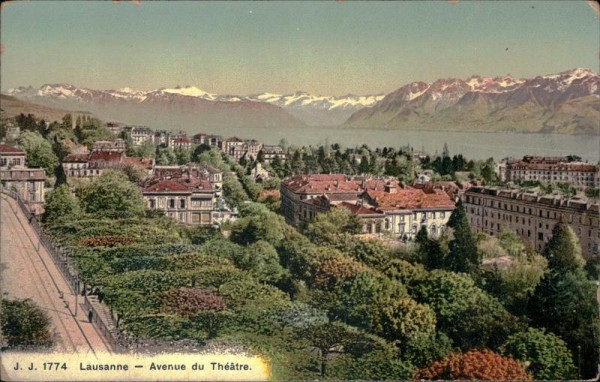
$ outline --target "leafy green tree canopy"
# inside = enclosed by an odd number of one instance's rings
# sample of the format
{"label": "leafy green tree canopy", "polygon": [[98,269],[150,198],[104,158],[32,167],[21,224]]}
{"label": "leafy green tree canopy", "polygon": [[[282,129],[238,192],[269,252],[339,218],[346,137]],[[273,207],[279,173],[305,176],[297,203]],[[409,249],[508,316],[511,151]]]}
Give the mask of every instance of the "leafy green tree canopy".
{"label": "leafy green tree canopy", "polygon": [[45,139],[42,135],[36,132],[26,131],[21,134],[20,141],[21,148],[26,151],[26,163],[27,167],[42,168],[45,170],[47,175],[53,175],[56,167],[59,163],[58,158],[54,152],[51,143]]}
{"label": "leafy green tree canopy", "polygon": [[42,218],[44,223],[51,223],[65,218],[74,217],[80,214],[81,210],[79,203],[79,201],[75,195],[71,193],[65,184],[54,189],[46,198],[44,208],[44,214]]}
{"label": "leafy green tree canopy", "polygon": [[451,215],[448,222],[448,227],[452,228],[453,238],[450,242],[449,247],[450,251],[447,257],[447,263],[446,268],[456,272],[463,272],[471,274],[477,270],[480,264],[480,259],[475,240],[472,233],[462,202],[459,201]]}
{"label": "leafy green tree canopy", "polygon": [[2,335],[5,339],[9,347],[50,347],[53,343],[52,335],[50,329],[50,320],[44,311],[43,311],[30,300],[12,300],[2,299],[2,315],[0,315],[0,326]]}
{"label": "leafy green tree canopy", "polygon": [[567,224],[560,222],[555,225],[553,230],[552,237],[545,247],[543,254],[548,261],[549,268],[561,272],[582,269],[586,263],[581,254],[581,248],[577,237],[571,228]]}
{"label": "leafy green tree canopy", "polygon": [[575,368],[571,353],[562,339],[551,333],[547,333],[542,329],[529,328],[527,332],[518,333],[510,336],[501,348],[502,354],[513,357],[528,365],[526,369],[536,380],[560,380],[571,379],[575,377]]}
{"label": "leafy green tree canopy", "polygon": [[137,215],[144,212],[145,206],[141,193],[137,186],[130,182],[126,175],[120,171],[108,170],[103,173],[91,183],[83,190],[82,201],[85,212],[106,216],[120,216]]}

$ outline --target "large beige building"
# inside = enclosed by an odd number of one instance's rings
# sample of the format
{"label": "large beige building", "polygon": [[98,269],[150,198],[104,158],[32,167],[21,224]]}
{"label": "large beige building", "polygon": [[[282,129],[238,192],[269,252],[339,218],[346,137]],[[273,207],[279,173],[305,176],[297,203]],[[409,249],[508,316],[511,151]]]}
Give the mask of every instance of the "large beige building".
{"label": "large beige building", "polygon": [[412,239],[422,226],[426,226],[430,235],[437,236],[444,230],[451,213],[455,206],[455,201],[448,193],[440,189],[428,188],[418,189],[404,185],[394,180],[378,178],[352,177],[341,174],[318,174],[316,175],[298,175],[285,180],[281,185],[281,210],[288,223],[295,225],[309,222],[319,213],[324,213],[334,206],[342,207],[361,217],[365,223],[363,229],[364,233],[378,233],[385,232],[404,239]]}
{"label": "large beige building", "polygon": [[530,246],[538,251],[542,251],[546,243],[550,240],[554,226],[560,221],[568,224],[574,230],[580,241],[584,257],[591,258],[599,255],[599,205],[580,200],[566,199],[554,195],[543,196],[518,190],[477,187],[472,187],[463,194],[464,206],[472,229],[476,232],[484,232],[494,236],[503,229],[508,229],[515,232]]}
{"label": "large beige building", "polygon": [[581,162],[576,157],[542,157],[526,156],[521,160],[506,160],[501,162],[498,166],[497,170],[500,180],[505,181],[528,181],[535,182],[560,184],[558,183],[568,184],[580,189],[600,187],[600,166]]}
{"label": "large beige building", "polygon": [[154,159],[150,158],[127,157],[123,151],[93,151],[88,154],[71,154],[64,158],[62,165],[65,174],[68,178],[72,177],[81,178],[91,178],[99,176],[106,170],[111,169],[121,169],[129,165],[134,166],[139,166],[143,168],[147,171],[148,175],[152,175],[154,164]]}

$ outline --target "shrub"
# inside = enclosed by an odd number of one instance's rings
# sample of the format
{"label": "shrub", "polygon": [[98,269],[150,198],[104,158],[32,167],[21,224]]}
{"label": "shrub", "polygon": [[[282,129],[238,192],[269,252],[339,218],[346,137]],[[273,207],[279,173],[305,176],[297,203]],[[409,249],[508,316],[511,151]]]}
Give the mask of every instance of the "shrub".
{"label": "shrub", "polygon": [[450,380],[531,380],[531,376],[527,374],[519,362],[511,358],[501,356],[489,350],[472,350],[462,354],[454,354],[442,360],[435,362],[428,367],[420,370],[415,374],[415,379],[422,379],[435,380],[439,379]]}

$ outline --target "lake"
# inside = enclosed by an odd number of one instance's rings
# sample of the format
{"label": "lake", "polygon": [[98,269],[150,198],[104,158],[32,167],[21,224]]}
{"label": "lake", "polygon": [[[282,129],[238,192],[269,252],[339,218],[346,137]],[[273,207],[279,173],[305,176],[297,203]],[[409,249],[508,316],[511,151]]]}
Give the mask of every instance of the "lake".
{"label": "lake", "polygon": [[[517,158],[527,154],[551,156],[574,154],[594,163],[600,161],[600,136],[583,136],[552,134],[487,133],[412,131],[390,130],[371,130],[328,127],[307,127],[298,129],[289,129],[255,128],[246,130],[242,129],[203,129],[203,132],[219,134],[225,136],[237,136],[243,138],[253,138],[266,144],[277,144],[284,137],[290,145],[302,146],[322,144],[326,142],[339,144],[347,147],[359,146],[365,144],[372,148],[388,146],[397,148],[409,144],[417,150],[423,149],[430,154],[442,152],[443,147],[446,142],[451,155],[460,153],[471,159],[485,159],[492,157],[497,160],[509,156]],[[187,131],[192,135],[200,131]]]}

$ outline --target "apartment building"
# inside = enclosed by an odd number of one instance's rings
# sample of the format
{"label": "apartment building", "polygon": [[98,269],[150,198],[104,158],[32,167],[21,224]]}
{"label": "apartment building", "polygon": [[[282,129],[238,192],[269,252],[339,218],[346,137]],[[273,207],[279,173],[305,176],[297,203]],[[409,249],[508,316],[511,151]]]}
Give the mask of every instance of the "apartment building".
{"label": "apartment building", "polygon": [[217,184],[211,183],[211,178],[218,180],[222,178],[215,173],[210,174],[206,168],[182,166],[176,168],[172,166],[168,168],[164,167],[158,169],[152,178],[148,179],[144,184],[142,188],[143,197],[149,208],[164,211],[166,215],[186,225],[211,225],[217,223],[221,214],[217,209]]}
{"label": "apartment building", "polygon": [[318,174],[316,175],[300,175],[289,178],[281,183],[281,211],[289,224],[296,225],[309,222],[319,213],[324,213],[334,206],[345,208],[358,215],[365,221],[364,232],[369,233],[387,232],[405,239],[412,239],[422,225],[426,225],[430,234],[436,236],[442,232],[456,203],[445,190],[430,188],[416,189],[392,179],[378,178],[352,177],[341,174]]}
{"label": "apartment building", "polygon": [[277,156],[281,162],[286,162],[284,161],[288,158],[285,152],[282,147],[273,145],[265,145],[262,147],[262,151],[265,163],[271,163]]}
{"label": "apartment building", "polygon": [[102,172],[108,169],[121,169],[126,166],[133,165],[142,167],[151,175],[153,171],[154,163],[154,159],[148,158],[127,157],[123,151],[93,151],[88,154],[73,154],[69,155],[63,159],[62,167],[67,178],[71,177],[90,178],[100,176]]}
{"label": "apartment building", "polygon": [[144,143],[149,142],[153,143],[154,137],[154,131],[147,127],[131,126],[127,126],[124,130],[126,134],[130,137],[133,146],[142,146]]}
{"label": "apartment building", "polygon": [[21,149],[0,143],[0,184],[3,190],[17,192],[22,199],[31,204],[34,210],[40,210],[45,200],[45,191],[44,187],[46,178],[45,170],[36,168],[29,168],[25,166],[26,153]]}
{"label": "apartment building", "polygon": [[92,151],[118,152],[125,152],[126,148],[125,140],[120,139],[116,139],[115,141],[96,141],[93,145]]}
{"label": "apartment building", "polygon": [[599,204],[591,204],[584,200],[566,199],[559,195],[540,195],[536,193],[513,189],[500,189],[480,187],[472,187],[464,193],[463,198],[464,206],[472,229],[476,232],[484,232],[491,235],[495,235],[503,229],[509,229],[517,234],[530,246],[538,251],[542,251],[546,243],[550,240],[554,226],[561,220],[572,228],[579,239],[584,257],[589,259],[599,255],[598,248],[600,240],[599,233]]}
{"label": "apartment building", "polygon": [[521,160],[504,160],[498,165],[497,170],[500,180],[507,181],[537,181],[543,183],[559,183],[568,184],[580,189],[600,187],[600,166],[581,162],[581,158],[575,156],[561,157],[546,157],[526,156]]}

